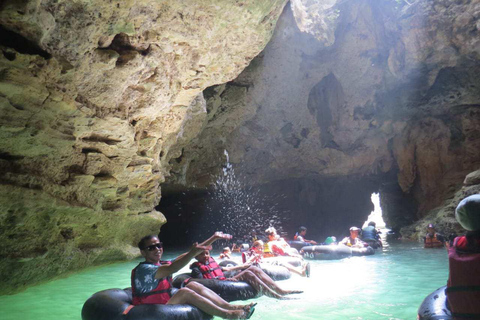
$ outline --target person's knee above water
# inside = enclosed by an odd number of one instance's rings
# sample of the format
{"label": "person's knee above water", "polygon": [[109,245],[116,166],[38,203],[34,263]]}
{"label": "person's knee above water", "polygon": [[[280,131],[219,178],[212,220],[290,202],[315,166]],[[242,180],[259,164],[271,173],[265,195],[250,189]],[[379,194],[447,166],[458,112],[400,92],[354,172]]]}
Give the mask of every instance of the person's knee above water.
{"label": "person's knee above water", "polygon": [[424,238],[424,248],[435,248],[444,247],[445,241],[445,237],[442,235],[436,232],[435,227],[432,223],[427,226],[427,233],[425,237]]}
{"label": "person's knee above water", "polygon": [[369,245],[358,238],[360,229],[357,227],[351,227],[349,231],[350,231],[350,235],[349,237],[345,237],[339,244],[354,248],[363,248]]}
{"label": "person's knee above water", "polygon": [[[190,265],[191,273],[191,277],[194,279],[211,279],[237,281],[242,281],[246,282],[256,289],[259,292],[261,292],[270,297],[277,298],[282,298],[283,295],[294,293],[298,293],[301,291],[289,290],[283,290],[264,272],[260,268],[246,264],[230,267],[220,267],[210,255],[210,250],[203,250],[202,252],[195,256],[196,262]],[[242,270],[240,273],[230,278],[225,277],[224,271],[234,271],[237,270]]]}
{"label": "person's knee above water", "polygon": [[309,243],[315,245],[318,243],[313,240],[309,240],[305,239],[305,236],[307,232],[307,228],[303,226],[302,225],[299,229],[299,231],[295,234],[294,239],[296,241],[302,241],[306,243]]}
{"label": "person's knee above water", "polygon": [[480,195],[476,194],[468,197],[461,201],[457,207],[455,213],[455,217],[462,227],[467,230],[466,235],[454,239],[451,246],[447,244],[449,263],[449,276],[446,292],[449,306],[455,319],[460,318],[480,319],[480,213]]}
{"label": "person's knee above water", "polygon": [[147,304],[190,304],[209,314],[223,318],[230,319],[240,319],[249,318],[255,309],[250,305],[233,305],[228,303],[219,296],[209,289],[197,283],[188,285],[174,293],[172,289],[172,274],[176,272],[186,265],[196,255],[204,250],[209,249],[211,244],[218,239],[232,237],[218,232],[211,237],[199,245],[195,243],[190,250],[171,261],[162,261],[163,247],[157,236],[152,235],[142,238],[138,245],[141,253],[145,260],[132,270],[131,278],[133,302],[134,305]]}

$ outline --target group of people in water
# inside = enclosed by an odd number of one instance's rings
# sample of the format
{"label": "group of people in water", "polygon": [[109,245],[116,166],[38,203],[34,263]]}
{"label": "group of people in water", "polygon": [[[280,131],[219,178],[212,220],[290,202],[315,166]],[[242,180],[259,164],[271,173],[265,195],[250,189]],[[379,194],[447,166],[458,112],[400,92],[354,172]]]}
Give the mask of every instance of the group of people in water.
{"label": "group of people in water", "polygon": [[[262,270],[262,264],[269,263],[284,266],[294,273],[304,276],[309,276],[309,264],[304,261],[300,253],[279,236],[275,228],[271,227],[265,230],[268,240],[264,242],[256,236],[256,232],[252,232],[251,245],[243,248],[243,264],[231,267],[221,267],[210,254],[213,242],[220,239],[231,240],[231,236],[218,231],[205,241],[193,244],[189,251],[170,261],[162,261],[163,247],[157,236],[147,236],[141,239],[138,246],[145,261],[139,264],[132,272],[132,285],[133,305],[146,304],[190,304],[208,314],[227,319],[249,319],[255,310],[256,303],[233,305],[221,298],[218,294],[199,283],[195,279],[216,279],[220,281],[243,281],[249,284],[258,292],[277,299],[283,299],[290,294],[301,293],[301,290],[284,290]],[[446,244],[449,256],[450,275],[448,281],[447,296],[449,304],[454,316],[480,316],[480,277],[480,195],[473,195],[463,200],[456,209],[456,219],[467,231],[467,235],[453,239],[449,244],[443,236],[437,233],[433,225],[429,225],[424,241],[426,248],[442,246]],[[371,222],[362,230],[356,227],[350,228],[350,235],[337,243],[335,237],[328,237],[322,245],[343,245],[351,247],[365,247],[372,243],[381,244],[375,223]],[[190,267],[192,276],[184,281],[183,287],[176,292],[172,291],[172,275],[188,264],[193,259],[197,260]],[[317,242],[305,239],[307,228],[301,227],[294,237],[294,241],[298,241],[317,246]],[[298,266],[279,259],[268,259],[284,256],[299,260]],[[232,259],[232,254],[230,248],[225,248],[219,258]],[[227,277],[225,273],[235,271],[233,276]]]}

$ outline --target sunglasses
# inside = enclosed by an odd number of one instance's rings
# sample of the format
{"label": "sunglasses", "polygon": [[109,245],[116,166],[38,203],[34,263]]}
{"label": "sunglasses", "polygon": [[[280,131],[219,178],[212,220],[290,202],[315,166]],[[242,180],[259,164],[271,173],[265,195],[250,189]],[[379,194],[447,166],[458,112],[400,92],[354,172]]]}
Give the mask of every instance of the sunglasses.
{"label": "sunglasses", "polygon": [[143,249],[143,250],[154,251],[156,249],[161,249],[163,248],[163,244],[164,243],[160,242],[159,243],[148,246]]}

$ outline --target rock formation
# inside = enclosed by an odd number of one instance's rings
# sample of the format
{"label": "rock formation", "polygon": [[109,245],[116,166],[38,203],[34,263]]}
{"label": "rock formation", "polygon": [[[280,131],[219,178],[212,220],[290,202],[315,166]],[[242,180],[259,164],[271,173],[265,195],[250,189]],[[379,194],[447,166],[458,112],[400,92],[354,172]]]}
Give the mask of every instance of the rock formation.
{"label": "rock formation", "polygon": [[0,225],[2,292],[94,263],[127,257],[140,236],[158,232],[166,218],[153,208],[161,199],[160,185],[169,174],[169,160],[182,154],[177,145],[196,136],[206,115],[205,101],[201,93],[205,88],[234,79],[267,44],[286,1],[161,1],[147,0],[125,1],[103,1],[7,0],[0,3],[1,47],[0,64],[0,148],[1,206]]}
{"label": "rock formation", "polygon": [[[274,36],[265,49],[238,78],[226,84],[210,88],[204,92],[209,114],[201,134],[185,147],[181,158],[173,163],[172,174],[164,185],[164,190],[178,190],[184,187],[207,188],[224,160],[223,149],[228,150],[233,166],[246,185],[276,185],[275,192],[285,193],[296,206],[296,215],[289,227],[309,222],[321,230],[323,221],[338,220],[334,231],[365,220],[370,210],[369,205],[342,208],[349,199],[349,194],[337,194],[336,204],[325,201],[326,191],[351,179],[364,188],[363,198],[373,191],[380,192],[384,217],[390,226],[397,230],[424,218],[430,219],[461,187],[466,174],[479,168],[480,120],[480,82],[477,75],[480,70],[479,1],[471,1],[369,1],[337,2],[290,1],[279,21]],[[280,185],[296,184],[299,179],[312,186],[310,198],[315,204],[310,209],[300,208],[306,203],[288,187],[278,191]],[[404,236],[414,236],[408,228],[403,230]],[[335,218],[326,216],[326,212],[335,213]],[[349,217],[351,211],[356,211],[357,217]]]}
{"label": "rock formation", "polygon": [[[370,193],[380,192],[383,212],[388,224],[410,236],[421,232],[423,218],[436,221],[446,229],[456,229],[451,210],[462,196],[477,191],[479,163],[480,131],[479,0],[359,0],[335,1],[285,0],[263,1],[196,0],[177,1],[165,0],[107,1],[5,0],[0,5],[0,187],[1,293],[89,265],[133,256],[135,243],[142,234],[157,232],[166,219],[155,207],[166,194],[163,212],[167,214],[183,191],[192,202],[184,205],[192,209],[211,188],[225,162],[224,149],[229,151],[230,160],[244,189],[275,199],[289,228],[305,221],[320,234],[328,232],[337,234],[352,224],[360,224],[371,210]],[[193,209],[185,217],[171,219],[171,224],[195,221]],[[258,227],[268,224],[268,211]]]}

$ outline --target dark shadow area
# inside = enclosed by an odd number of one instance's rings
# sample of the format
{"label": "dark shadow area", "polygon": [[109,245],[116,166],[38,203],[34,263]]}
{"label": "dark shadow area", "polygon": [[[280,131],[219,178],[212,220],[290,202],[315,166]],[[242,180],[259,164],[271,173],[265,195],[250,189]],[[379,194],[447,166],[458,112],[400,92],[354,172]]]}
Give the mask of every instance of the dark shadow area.
{"label": "dark shadow area", "polygon": [[[20,53],[25,54],[34,55],[38,55],[46,59],[50,59],[51,55],[46,51],[42,49],[35,43],[22,36],[19,34],[9,30],[0,25],[0,45],[11,48]],[[8,60],[14,60],[15,56],[11,53],[4,53]]]}
{"label": "dark shadow area", "polygon": [[[286,239],[292,239],[299,226],[305,226],[309,229],[307,238],[323,242],[327,236],[335,235],[338,239],[347,236],[352,225],[360,227],[374,208],[370,195],[375,192],[381,192],[382,208],[387,207],[383,214],[385,221],[393,223],[396,227],[411,223],[415,213],[415,204],[404,195],[396,183],[396,176],[391,174],[381,176],[332,178],[319,180],[307,179],[290,179],[255,187],[223,189],[217,186],[206,192],[191,191],[164,193],[160,205],[156,208],[166,216],[168,222],[162,227],[160,237],[169,246],[185,246],[197,241],[203,240],[217,230],[232,234],[235,241],[241,241],[254,229],[261,234],[270,226],[275,226]],[[223,246],[224,242],[217,245]]]}

